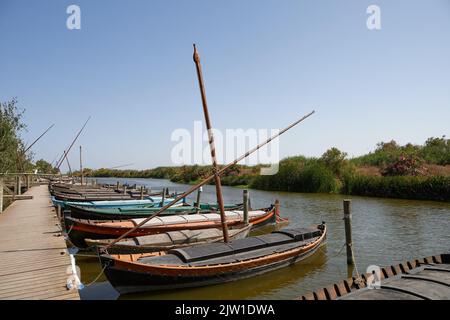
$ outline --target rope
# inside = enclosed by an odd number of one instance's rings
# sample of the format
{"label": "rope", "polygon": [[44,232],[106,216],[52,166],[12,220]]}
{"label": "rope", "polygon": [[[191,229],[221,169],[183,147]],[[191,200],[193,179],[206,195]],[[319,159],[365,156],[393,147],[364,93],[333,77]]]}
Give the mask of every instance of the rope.
{"label": "rope", "polygon": [[75,224],[72,224],[68,231],[67,230],[66,235],[69,235],[72,230],[72,229],[74,225]]}
{"label": "rope", "polygon": [[107,265],[105,265],[102,269],[100,273],[99,273],[95,279],[88,284],[85,285],[85,287],[88,287],[95,283],[102,275],[103,274],[105,269],[106,269]]}

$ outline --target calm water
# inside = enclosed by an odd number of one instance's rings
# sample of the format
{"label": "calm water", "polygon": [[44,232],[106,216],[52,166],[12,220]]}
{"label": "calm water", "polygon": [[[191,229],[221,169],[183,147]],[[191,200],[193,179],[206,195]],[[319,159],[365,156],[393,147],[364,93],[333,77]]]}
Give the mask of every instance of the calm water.
{"label": "calm water", "polygon": [[[250,190],[251,204],[253,208],[267,207],[277,199],[281,201],[281,216],[290,218],[290,226],[306,226],[326,221],[329,231],[327,244],[322,246],[321,250],[311,257],[293,266],[241,281],[201,288],[120,296],[102,274],[95,283],[91,284],[102,271],[97,259],[78,255],[76,263],[80,266],[82,282],[89,285],[80,292],[82,299],[293,299],[309,291],[326,286],[347,277],[354,270],[348,270],[343,246],[345,241],[342,206],[342,199],[347,198],[352,199],[354,253],[357,268],[360,273],[364,272],[368,266],[373,264],[383,266],[402,262],[406,260],[438,254],[450,250],[450,203],[358,197],[322,194],[307,194]],[[176,184],[166,180],[149,179],[98,179],[99,182],[114,183],[119,180],[123,183],[146,185],[157,191],[167,186],[172,191],[185,191],[188,185]],[[237,188],[223,187],[224,201],[235,203],[242,201],[242,190]],[[213,186],[204,186],[201,201],[215,202],[215,191]],[[194,193],[188,200],[194,201],[196,196]]]}

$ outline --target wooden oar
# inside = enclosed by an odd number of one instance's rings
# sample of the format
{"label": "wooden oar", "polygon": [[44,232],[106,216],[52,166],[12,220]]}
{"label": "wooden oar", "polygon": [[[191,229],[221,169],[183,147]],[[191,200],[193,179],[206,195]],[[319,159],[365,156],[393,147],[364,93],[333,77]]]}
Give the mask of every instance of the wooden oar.
{"label": "wooden oar", "polygon": [[[119,237],[111,242],[108,246],[104,247],[104,250],[106,250],[113,245],[129,235],[130,234],[158,215],[163,212],[182,199],[186,197],[195,191],[199,188],[211,181],[215,177],[214,173],[206,178],[196,185],[192,187],[188,190],[163,207],[157,212],[142,221],[134,227],[128,231],[124,233]],[[312,115],[316,111],[313,111],[299,119],[265,141],[239,157],[218,171],[217,174],[221,175],[223,173],[228,169],[259,149],[281,135],[307,118]]]}

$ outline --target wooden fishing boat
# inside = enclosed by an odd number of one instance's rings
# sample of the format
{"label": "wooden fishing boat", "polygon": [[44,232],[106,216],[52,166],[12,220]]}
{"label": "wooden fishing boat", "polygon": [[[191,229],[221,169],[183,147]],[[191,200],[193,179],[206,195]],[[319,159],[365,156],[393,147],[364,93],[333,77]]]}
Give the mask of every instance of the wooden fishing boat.
{"label": "wooden fishing boat", "polygon": [[130,195],[126,194],[113,193],[101,194],[71,194],[67,193],[53,192],[52,195],[56,200],[69,201],[77,201],[81,202],[88,201],[101,201],[122,200],[131,200],[132,198]]}
{"label": "wooden fishing boat", "polygon": [[[79,205],[69,204],[67,209],[70,209],[70,217],[81,219],[102,220],[120,220],[140,218],[144,218],[149,216],[160,210],[160,206],[131,207],[110,207],[102,208],[85,206]],[[217,204],[201,203],[198,209],[194,206],[184,203],[180,204],[182,205],[172,207],[163,212],[160,216],[173,215],[191,214],[200,213],[207,213],[213,211],[217,211]],[[242,208],[242,204],[225,204],[225,210],[237,210]]]}
{"label": "wooden fishing boat", "polygon": [[[194,230],[212,228],[219,228],[221,224],[220,214],[216,213],[210,213],[206,214],[179,215],[171,216],[155,217],[138,228],[135,227],[145,219],[120,220],[90,220],[80,219],[64,216],[65,228],[71,243],[80,248],[88,247],[84,239],[114,239],[131,230],[134,229],[127,237],[135,237],[147,235],[156,234],[172,231],[187,230]],[[248,216],[253,228],[259,227],[268,224],[277,222],[277,215],[274,205],[269,208],[249,211]],[[234,226],[243,223],[243,211],[237,210],[232,211],[226,211],[225,214],[227,221],[227,225]]]}
{"label": "wooden fishing boat", "polygon": [[[162,251],[194,245],[210,243],[219,241],[223,241],[223,233],[221,229],[217,228],[209,228],[207,229],[171,231],[164,233],[131,238],[126,238],[114,244],[107,249],[109,254],[123,254],[148,253],[158,251]],[[247,237],[251,228],[251,224],[246,225],[239,225],[230,228],[229,235],[231,240],[241,239]],[[100,249],[112,243],[115,239],[105,239],[101,240],[85,239],[86,244],[90,247],[96,247]]]}
{"label": "wooden fishing boat", "polygon": [[[156,196],[152,196],[141,200],[134,199],[120,200],[114,200],[92,201],[63,201],[52,197],[52,201],[55,206],[60,206],[64,209],[68,209],[70,205],[89,209],[92,208],[140,208],[155,207],[160,206],[162,201],[162,197]],[[164,198],[164,204],[171,202],[174,198]],[[183,205],[184,202],[182,200],[173,206]]]}
{"label": "wooden fishing boat", "polygon": [[99,255],[106,276],[115,289],[123,294],[127,293],[203,286],[233,281],[258,275],[291,265],[311,255],[325,242],[327,230],[325,224],[320,225],[309,228],[284,229],[264,235],[235,240],[228,243],[214,243],[143,254],[129,254],[123,255],[105,254]]}

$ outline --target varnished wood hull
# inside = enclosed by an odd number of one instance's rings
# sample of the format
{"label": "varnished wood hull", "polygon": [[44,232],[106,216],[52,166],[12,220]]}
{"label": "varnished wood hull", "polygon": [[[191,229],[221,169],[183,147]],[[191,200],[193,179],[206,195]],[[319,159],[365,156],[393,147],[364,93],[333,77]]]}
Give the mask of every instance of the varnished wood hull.
{"label": "varnished wood hull", "polygon": [[[186,247],[190,246],[223,241],[223,235],[218,235],[220,236],[206,238],[202,241],[196,241],[196,239],[186,239],[186,241],[182,242],[173,243],[165,245],[158,243],[140,245],[136,245],[135,242],[139,242],[139,238],[128,239],[132,244],[123,241],[113,245],[108,248],[108,254],[132,254],[147,253],[159,251],[167,251],[173,249]],[[247,237],[251,229],[251,225],[243,226],[245,225],[239,225],[234,228],[229,228],[229,236],[230,240],[241,239]],[[86,243],[91,247],[97,249],[97,252],[111,243],[113,239],[101,240],[97,240],[85,239]],[[183,230],[182,233],[186,233],[191,230]],[[217,229],[218,233],[221,234],[221,229]],[[195,232],[201,232],[201,230],[196,230]],[[209,229],[204,230],[208,231]]]}
{"label": "varnished wood hull", "polygon": [[292,265],[314,254],[325,241],[326,237],[326,228],[323,235],[312,245],[304,250],[299,249],[272,255],[258,261],[251,262],[240,262],[227,266],[219,267],[215,269],[206,267],[202,269],[191,268],[194,270],[178,268],[154,269],[141,266],[137,268],[129,263],[116,260],[109,255],[101,255],[100,258],[106,276],[115,289],[122,294],[150,291],[206,286],[234,281],[259,275]]}
{"label": "varnished wood hull", "polygon": [[[132,228],[132,226],[124,227],[114,227],[97,225],[84,220],[75,219],[65,216],[64,219],[66,231],[72,244],[80,248],[86,248],[87,246],[85,239],[115,239]],[[130,238],[172,231],[185,230],[185,229],[194,230],[210,228],[220,228],[221,226],[220,222],[215,222],[205,223],[192,224],[181,224],[145,227],[138,228],[127,236]],[[271,209],[265,215],[254,220],[250,219],[253,228],[257,228],[269,224],[276,223],[277,219],[275,212],[275,210]],[[235,220],[228,223],[231,226],[239,224],[243,221]]]}

